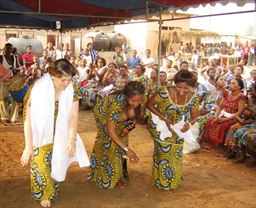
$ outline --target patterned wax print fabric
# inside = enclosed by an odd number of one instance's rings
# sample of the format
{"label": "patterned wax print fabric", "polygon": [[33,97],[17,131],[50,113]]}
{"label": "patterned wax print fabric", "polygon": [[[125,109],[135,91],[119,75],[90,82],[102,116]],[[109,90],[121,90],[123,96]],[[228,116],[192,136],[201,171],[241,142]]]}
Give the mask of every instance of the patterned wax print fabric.
{"label": "patterned wax print fabric", "polygon": [[[206,114],[199,117],[199,125],[200,131],[201,131],[204,125],[208,118],[214,115],[216,111],[216,108],[223,96],[223,92],[219,92],[215,90],[211,91],[209,91],[204,99],[202,104],[202,108],[203,108],[210,112]],[[224,91],[224,95],[225,94],[228,92]]]}
{"label": "patterned wax print fabric", "polygon": [[[182,173],[182,166],[183,146],[184,140],[178,136],[175,132],[172,132],[172,136],[164,139],[164,141],[160,140],[160,133],[156,129],[156,124],[152,122],[151,115],[148,121],[149,129],[153,139],[154,139],[154,151],[153,155],[152,176],[153,184],[160,189],[168,190],[171,189],[177,189],[181,185],[183,180]],[[172,119],[176,123],[183,119],[186,121],[190,121],[190,111],[199,108],[199,101],[197,96],[193,96],[189,102],[185,105],[178,105],[172,101],[166,88],[161,88],[155,98],[155,106],[164,116]]]}
{"label": "patterned wax print fabric", "polygon": [[[47,144],[40,147],[33,147],[33,155],[30,167],[31,190],[32,197],[37,200],[53,200],[57,195],[59,188],[59,183],[51,177],[51,163],[53,147],[53,143]],[[26,112],[27,102],[29,102],[29,99],[33,85],[31,85],[29,89],[24,98],[24,104],[23,115],[23,119],[25,122]],[[73,101],[78,101],[80,98],[80,93],[77,85],[73,82],[74,92],[73,97]],[[54,127],[55,125],[58,112],[58,108],[59,102],[57,101],[55,102],[54,121]]]}
{"label": "patterned wax print fabric", "polygon": [[57,195],[57,193],[59,189],[59,182],[55,181],[51,176],[51,160],[53,148],[53,144],[48,144],[39,148],[34,146],[33,151],[33,158],[30,165],[30,169],[31,189],[32,197],[37,200],[53,200]]}
{"label": "patterned wax print fabric", "polygon": [[250,124],[246,125],[242,128],[236,131],[234,135],[234,139],[236,143],[240,146],[242,145],[246,146],[252,151],[256,153],[256,122],[252,123],[254,124]]}
{"label": "patterned wax print fabric", "polygon": [[[225,140],[225,144],[224,145],[230,146],[234,145],[238,145],[238,139],[239,137],[243,137],[243,134],[249,129],[253,127],[253,121],[255,121],[256,117],[255,113],[253,113],[246,108],[245,108],[243,112],[241,113],[239,117],[243,120],[247,122],[248,123],[247,125],[238,122],[231,126],[228,132]],[[236,138],[234,138],[235,132],[236,134]]]}
{"label": "patterned wax print fabric", "polygon": [[234,135],[236,131],[243,127],[244,126],[240,123],[238,122],[234,124],[233,124],[228,131],[228,132],[226,136],[224,145],[227,146],[232,146],[237,145],[237,141],[234,139]]}
{"label": "patterned wax print fabric", "polygon": [[107,121],[113,121],[116,125],[116,131],[117,135],[119,135],[122,142],[128,146],[128,138],[120,136],[122,131],[125,127],[125,121],[121,121],[121,115],[123,108],[127,101],[126,97],[121,94],[113,94],[108,96],[102,101],[97,103],[94,108],[95,117],[98,130],[90,162],[91,162],[87,179],[96,183],[99,188],[109,189],[113,189],[119,181],[121,179],[126,179],[127,175],[126,168],[122,167],[125,162],[123,158],[124,151],[109,137],[109,135],[107,128]]}

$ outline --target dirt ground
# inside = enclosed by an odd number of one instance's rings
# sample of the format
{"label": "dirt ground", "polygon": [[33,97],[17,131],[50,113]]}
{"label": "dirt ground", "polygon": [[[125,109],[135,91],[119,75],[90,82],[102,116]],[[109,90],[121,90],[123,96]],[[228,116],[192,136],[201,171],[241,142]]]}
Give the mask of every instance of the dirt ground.
{"label": "dirt ground", "polygon": [[[94,183],[89,183],[86,179],[88,168],[80,169],[77,164],[72,165],[68,172],[67,180],[61,186],[57,200],[53,203],[53,207],[60,208],[142,208],[193,208],[207,207],[222,208],[256,208],[256,169],[247,167],[245,164],[237,164],[222,157],[220,153],[209,153],[201,150],[193,154],[185,155],[183,161],[184,183],[182,187],[173,193],[169,194],[155,189],[151,184],[151,168],[153,147],[153,143],[145,125],[140,125],[130,134],[130,145],[140,157],[140,162],[135,165],[129,165],[129,171],[131,182],[123,189],[118,188],[110,191],[97,189]],[[29,167],[21,167],[19,160],[24,146],[23,125],[17,125],[6,127],[0,127],[0,208],[27,208],[40,207],[38,203],[30,197]],[[79,132],[85,144],[89,156],[92,150],[96,134],[96,126],[92,112],[88,111],[80,111],[79,126]]]}

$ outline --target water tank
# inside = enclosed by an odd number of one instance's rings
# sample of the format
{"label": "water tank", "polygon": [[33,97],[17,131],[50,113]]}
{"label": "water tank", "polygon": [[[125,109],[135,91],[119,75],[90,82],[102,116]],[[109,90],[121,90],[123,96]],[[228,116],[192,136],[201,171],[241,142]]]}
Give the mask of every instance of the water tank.
{"label": "water tank", "polygon": [[33,38],[29,38],[28,36],[22,36],[19,38],[9,38],[8,42],[12,44],[14,48],[15,47],[16,47],[19,53],[25,53],[26,51],[26,47],[29,45],[33,46],[32,47],[32,53],[38,56],[38,57],[42,56],[43,49],[43,45],[42,45],[41,41]]}
{"label": "water tank", "polygon": [[102,32],[98,33],[95,33],[94,36],[93,41],[94,49],[95,49],[99,51],[109,51],[110,49],[110,38],[106,33]]}
{"label": "water tank", "polygon": [[114,51],[115,49],[115,47],[122,47],[123,43],[127,41],[126,40],[125,36],[119,33],[112,33],[111,42],[111,51]]}

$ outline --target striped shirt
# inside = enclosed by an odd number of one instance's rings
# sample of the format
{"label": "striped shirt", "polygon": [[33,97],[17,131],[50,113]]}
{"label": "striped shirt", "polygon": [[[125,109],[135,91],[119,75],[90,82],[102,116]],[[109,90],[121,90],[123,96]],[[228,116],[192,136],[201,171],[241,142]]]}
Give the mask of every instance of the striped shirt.
{"label": "striped shirt", "polygon": [[98,52],[96,50],[93,50],[89,51],[90,56],[91,54],[92,60],[93,61],[95,61],[99,56]]}

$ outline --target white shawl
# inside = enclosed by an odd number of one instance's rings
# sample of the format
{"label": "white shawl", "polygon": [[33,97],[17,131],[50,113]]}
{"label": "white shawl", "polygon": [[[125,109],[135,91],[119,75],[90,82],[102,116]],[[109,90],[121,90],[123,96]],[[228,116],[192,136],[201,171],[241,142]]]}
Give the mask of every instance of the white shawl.
{"label": "white shawl", "polygon": [[33,146],[40,147],[47,144],[54,143],[53,147],[53,151],[51,165],[51,175],[55,180],[60,181],[64,181],[68,167],[73,161],[78,161],[80,167],[85,167],[90,165],[89,160],[82,141],[79,135],[77,133],[76,140],[76,152],[74,157],[70,158],[67,152],[67,144],[69,137],[69,119],[73,101],[73,95],[74,91],[72,83],[67,86],[65,90],[62,91],[59,99],[58,114],[56,120],[55,133],[53,136],[54,128],[55,97],[55,92],[53,83],[51,78],[49,74],[45,74],[42,78],[37,81],[32,89],[31,94],[31,122],[32,130]]}
{"label": "white shawl", "polygon": [[220,119],[223,115],[225,118],[229,118],[235,114],[229,113],[227,112],[223,109],[220,113],[219,117]]}
{"label": "white shawl", "polygon": [[[200,146],[196,140],[191,128],[190,128],[185,132],[181,132],[181,130],[183,127],[185,123],[183,120],[182,120],[177,123],[173,125],[170,125],[170,126],[173,130],[179,137],[184,139],[184,144],[183,153],[185,154],[190,153],[199,149],[200,147]],[[161,120],[157,115],[151,112],[152,118],[153,123],[156,124],[156,129],[159,133],[160,131],[160,140],[164,142],[165,138],[173,136],[172,135],[172,133],[167,126],[165,121]]]}

